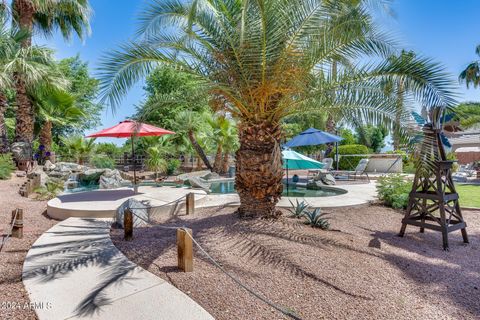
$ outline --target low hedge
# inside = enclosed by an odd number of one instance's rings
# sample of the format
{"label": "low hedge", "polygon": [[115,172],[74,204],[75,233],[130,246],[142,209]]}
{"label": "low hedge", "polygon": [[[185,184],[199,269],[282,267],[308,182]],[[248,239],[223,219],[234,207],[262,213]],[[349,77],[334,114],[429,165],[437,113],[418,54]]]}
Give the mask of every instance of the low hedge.
{"label": "low hedge", "polygon": [[[349,156],[343,157],[340,155],[365,154],[370,154],[369,149],[365,145],[355,144],[350,145],[342,145],[338,147],[338,152],[340,156],[339,165],[339,170],[354,170],[362,158],[365,158],[362,156]],[[336,153],[336,149],[333,150],[333,155],[337,154]]]}

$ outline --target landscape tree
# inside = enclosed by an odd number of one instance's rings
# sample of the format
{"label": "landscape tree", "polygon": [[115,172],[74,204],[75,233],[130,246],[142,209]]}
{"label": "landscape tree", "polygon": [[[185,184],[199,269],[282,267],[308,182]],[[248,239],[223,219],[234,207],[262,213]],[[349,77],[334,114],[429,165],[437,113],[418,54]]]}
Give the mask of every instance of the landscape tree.
{"label": "landscape tree", "polygon": [[32,100],[36,113],[41,121],[39,137],[40,146],[42,144],[47,152],[52,152],[52,132],[54,125],[68,125],[75,126],[82,123],[86,116],[82,109],[77,106],[76,103],[75,97],[68,92],[60,90],[52,90],[54,91],[39,92],[36,96],[32,97]]}
{"label": "landscape tree", "polygon": [[82,134],[87,130],[93,129],[100,125],[101,113],[104,107],[97,100],[99,89],[99,81],[90,75],[88,63],[81,60],[79,55],[60,60],[56,66],[61,73],[70,84],[68,88],[68,93],[73,96],[75,102],[75,106],[83,112],[84,116],[80,122],[67,122],[63,124],[57,123],[53,129],[53,135],[56,143],[60,142],[58,137],[75,134]]}
{"label": "landscape tree", "polygon": [[[473,85],[475,89],[479,86],[480,82],[480,61],[477,60],[472,62],[468,64],[466,68],[460,73],[459,78],[459,82],[462,83],[464,82],[466,85],[468,89],[470,85]],[[480,45],[478,45],[475,50],[475,52],[479,57],[480,55]]]}
{"label": "landscape tree", "polygon": [[[33,139],[34,131],[33,122],[29,120],[30,115],[33,115],[33,109],[19,108],[19,99],[25,102],[23,98],[28,98],[28,105],[31,106],[30,97],[37,92],[39,87],[50,90],[60,90],[64,89],[68,86],[68,82],[54,66],[54,61],[52,56],[53,52],[47,48],[36,46],[22,47],[23,41],[29,37],[27,33],[6,27],[6,23],[5,19],[1,24],[0,37],[0,110],[1,113],[0,124],[2,140],[2,149],[8,149],[8,142],[5,135],[4,115],[8,105],[7,92],[15,91],[13,98],[16,102],[17,107],[16,111],[17,119],[21,117],[20,122],[22,129],[15,132],[17,141],[27,141],[23,138],[27,137],[30,143]],[[22,83],[21,89],[25,91],[25,96],[18,95],[18,87],[14,75],[22,73],[21,79]],[[23,117],[19,116],[28,111],[28,116]],[[28,122],[31,126],[23,125]],[[18,121],[16,128],[19,128]]]}
{"label": "landscape tree", "polygon": [[[278,215],[275,207],[281,195],[283,173],[280,147],[282,134],[281,120],[303,108],[331,108],[346,118],[366,119],[373,124],[383,123],[389,127],[394,120],[395,100],[385,95],[380,86],[383,81],[405,79],[405,90],[414,92],[427,105],[451,106],[454,102],[451,93],[452,84],[441,67],[424,58],[390,63],[384,60],[395,52],[395,48],[385,35],[375,30],[363,3],[358,6],[338,5],[339,1],[303,0],[212,1],[202,0],[187,1],[167,0],[150,4],[141,16],[141,24],[138,40],[124,44],[119,50],[114,50],[103,59],[101,67],[102,91],[112,106],[116,106],[132,85],[151,71],[160,63],[168,63],[197,77],[203,85],[238,122],[240,147],[236,154],[236,188],[240,197],[238,213],[242,216],[261,216],[272,217]],[[357,59],[359,67],[339,70],[336,81],[321,75],[324,66],[340,56],[351,61]],[[345,24],[364,24],[362,34],[346,32]],[[342,16],[343,27],[331,25],[332,17]],[[362,67],[360,63],[365,56],[377,57]],[[313,78],[319,78],[314,90],[310,86]]]}
{"label": "landscape tree", "polygon": [[[12,20],[14,25],[24,36],[20,42],[21,50],[31,50],[32,44],[32,35],[37,32],[46,35],[51,35],[54,31],[59,30],[65,39],[70,39],[74,32],[82,39],[89,31],[89,23],[90,9],[88,0],[12,0],[11,4]],[[17,106],[16,119],[16,130],[15,141],[22,141],[31,144],[33,140],[34,116],[33,106],[27,90],[27,79],[22,69],[12,74],[16,91],[16,102]]]}

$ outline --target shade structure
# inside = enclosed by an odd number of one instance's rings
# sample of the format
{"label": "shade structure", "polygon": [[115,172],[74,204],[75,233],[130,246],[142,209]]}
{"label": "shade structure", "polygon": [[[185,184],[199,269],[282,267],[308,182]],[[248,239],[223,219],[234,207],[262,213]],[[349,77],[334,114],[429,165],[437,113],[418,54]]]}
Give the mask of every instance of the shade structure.
{"label": "shade structure", "polygon": [[174,132],[147,124],[130,120],[125,120],[114,126],[100,131],[96,133],[86,136],[90,138],[104,137],[127,138],[134,136],[138,137],[149,136],[159,136],[167,134],[174,134]]}
{"label": "shade structure", "polygon": [[289,183],[289,169],[293,170],[304,169],[320,169],[324,167],[324,164],[316,160],[310,158],[292,150],[287,149],[282,151],[283,168],[286,169],[287,181],[287,193],[288,195]]}
{"label": "shade structure", "polygon": [[323,163],[303,155],[299,153],[292,150],[282,150],[283,168],[286,169],[294,170],[305,169],[320,169],[324,167]]}
{"label": "shade structure", "polygon": [[91,138],[105,137],[124,138],[131,138],[132,150],[132,158],[134,162],[133,168],[134,174],[134,180],[133,184],[135,193],[137,192],[136,177],[135,151],[134,144],[134,137],[155,136],[160,136],[168,134],[175,134],[175,132],[143,123],[131,120],[125,120],[114,126],[89,135],[86,137]]}
{"label": "shade structure", "polygon": [[293,138],[284,145],[290,148],[294,147],[318,145],[338,142],[344,139],[343,138],[323,131],[313,128],[309,128]]}

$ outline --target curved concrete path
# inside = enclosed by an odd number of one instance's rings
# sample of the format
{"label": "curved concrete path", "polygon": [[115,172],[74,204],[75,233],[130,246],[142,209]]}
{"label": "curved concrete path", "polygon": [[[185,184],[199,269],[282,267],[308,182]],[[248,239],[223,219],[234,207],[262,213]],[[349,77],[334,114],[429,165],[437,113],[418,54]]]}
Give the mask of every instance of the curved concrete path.
{"label": "curved concrete path", "polygon": [[170,320],[196,319],[201,320],[214,319],[211,315],[185,294],[167,282],[139,267],[124,256],[112,243],[109,232],[111,219],[70,218],[57,224],[42,235],[34,244],[28,253],[23,266],[23,281],[32,303],[43,303],[43,307],[36,308],[39,320],[74,319],[118,319],[147,320],[151,319]]}
{"label": "curved concrete path", "polygon": [[206,195],[206,191],[184,188],[164,187],[140,186],[136,195],[131,188],[124,188],[109,190],[98,190],[86,192],[63,194],[47,202],[47,214],[54,219],[63,220],[72,217],[101,218],[110,218],[114,216],[118,208],[124,202],[130,198],[134,198],[140,201],[144,201],[148,202],[150,206],[158,206],[167,204],[191,192],[195,193],[195,199],[197,203]]}

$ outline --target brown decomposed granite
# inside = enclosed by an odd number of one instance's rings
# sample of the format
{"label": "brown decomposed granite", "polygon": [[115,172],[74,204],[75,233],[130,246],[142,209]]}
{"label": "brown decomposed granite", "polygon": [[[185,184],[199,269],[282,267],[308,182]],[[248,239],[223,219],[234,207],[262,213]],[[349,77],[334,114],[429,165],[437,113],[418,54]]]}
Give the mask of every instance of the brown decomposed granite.
{"label": "brown decomposed granite", "polygon": [[[241,220],[234,214],[235,208],[209,208],[197,210],[194,216],[180,216],[157,221],[165,226],[185,226],[192,229],[194,237],[225,269],[267,299],[305,319],[480,319],[480,220],[477,212],[464,211],[471,243],[464,245],[459,232],[450,233],[450,252],[443,251],[440,232],[427,231],[422,235],[417,228],[408,226],[405,238],[397,237],[404,213],[376,205],[329,210],[331,231],[314,229],[293,218],[283,217],[278,220]],[[217,319],[287,319],[283,315],[245,291],[209,262],[198,250],[194,247],[194,272],[182,273],[177,267],[175,230],[163,229],[157,226],[134,229],[134,241],[124,242],[121,230],[112,230],[112,238],[116,246],[130,259],[144,268],[170,282],[199,303]]]}
{"label": "brown decomposed granite", "polygon": [[0,181],[0,235],[3,240],[3,235],[10,230],[11,211],[17,208],[22,208],[23,212],[24,230],[22,239],[10,238],[0,253],[0,319],[36,319],[35,311],[29,305],[30,301],[23,285],[22,280],[22,270],[25,257],[29,249],[37,238],[45,231],[58,222],[47,217],[45,213],[46,209],[46,201],[38,201],[23,197],[18,192],[21,185],[26,181],[25,177],[21,178],[12,176],[10,180]]}

